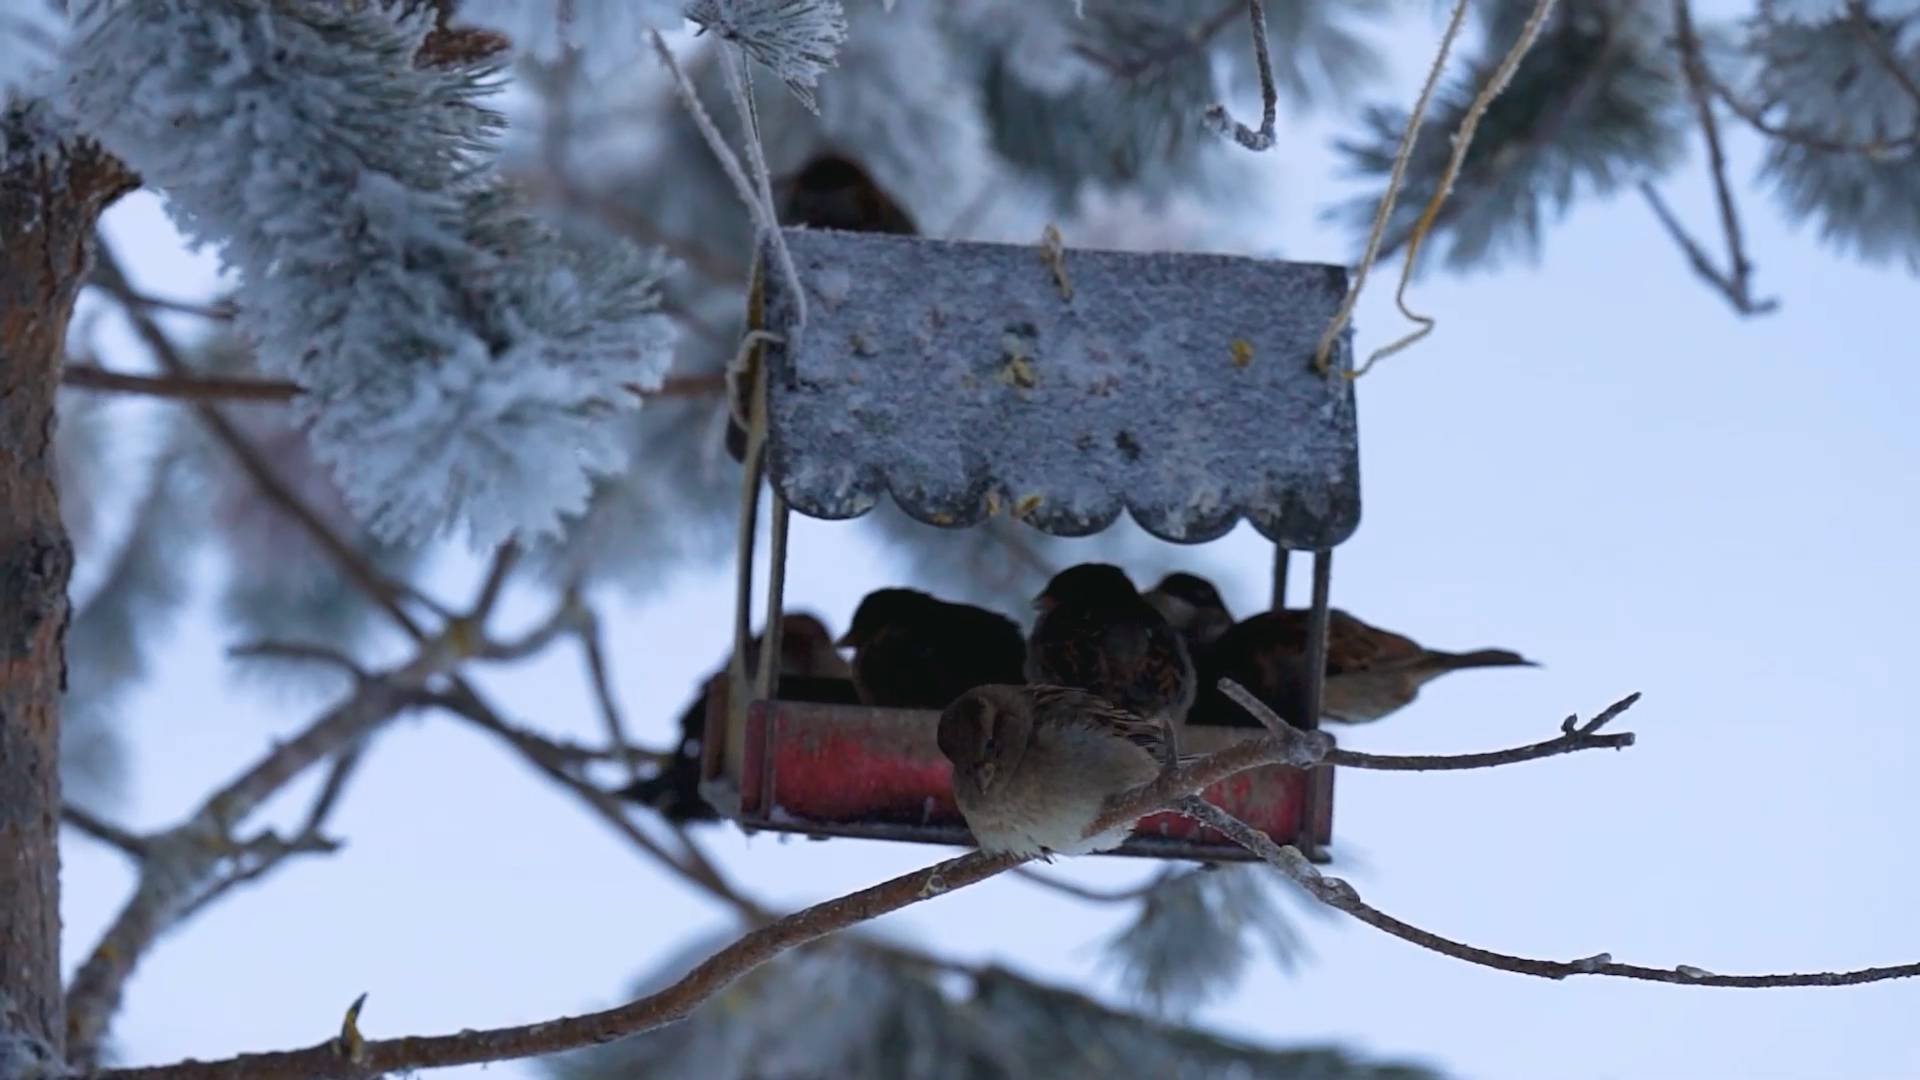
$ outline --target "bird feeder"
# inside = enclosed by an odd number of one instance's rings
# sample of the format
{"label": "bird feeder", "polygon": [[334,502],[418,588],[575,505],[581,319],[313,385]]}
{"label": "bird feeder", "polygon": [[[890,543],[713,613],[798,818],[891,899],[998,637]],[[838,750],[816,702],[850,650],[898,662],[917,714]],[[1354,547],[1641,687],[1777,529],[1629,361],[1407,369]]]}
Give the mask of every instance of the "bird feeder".
{"label": "bird feeder", "polygon": [[[702,794],[745,828],[948,844],[970,843],[935,736],[938,712],[784,700],[777,670],[790,512],[833,521],[859,517],[885,497],[930,527],[967,528],[1004,515],[1058,537],[1101,532],[1125,512],[1152,535],[1185,545],[1217,540],[1243,519],[1274,544],[1272,605],[1283,606],[1289,551],[1313,552],[1307,726],[1317,726],[1323,679],[1332,548],[1352,534],[1359,521],[1358,447],[1348,331],[1337,340],[1328,374],[1315,368],[1313,351],[1347,289],[1345,268],[1227,256],[1068,250],[790,228],[783,235],[805,296],[796,296],[775,255],[763,250],[749,323],[764,332],[752,395],[740,524],[736,642],[727,693],[711,695],[702,762]],[[1332,770],[1269,766],[1232,777],[1202,794],[1262,831],[1319,859],[1331,840]],[[1186,818],[1168,812],[1145,818],[1117,854],[1200,860],[1243,859],[1240,847]],[[747,670],[761,485],[771,490],[765,608],[758,670]],[[1188,726],[1182,751],[1212,751],[1249,735],[1250,729]]]}

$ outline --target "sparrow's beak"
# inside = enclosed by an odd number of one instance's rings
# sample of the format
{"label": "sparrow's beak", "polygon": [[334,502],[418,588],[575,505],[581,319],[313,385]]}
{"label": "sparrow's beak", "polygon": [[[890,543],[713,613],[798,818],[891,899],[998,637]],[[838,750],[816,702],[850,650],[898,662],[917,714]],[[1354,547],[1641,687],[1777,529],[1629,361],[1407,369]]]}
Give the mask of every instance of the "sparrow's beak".
{"label": "sparrow's beak", "polygon": [[856,644],[853,631],[851,629],[834,642],[834,646],[841,649],[850,648]]}
{"label": "sparrow's beak", "polygon": [[1048,594],[1043,593],[1035,597],[1032,603],[1033,610],[1044,612],[1052,609],[1055,605],[1055,600]]}
{"label": "sparrow's beak", "polygon": [[979,764],[976,775],[980,789],[983,793],[991,787],[995,779],[997,770],[995,765],[990,762]]}

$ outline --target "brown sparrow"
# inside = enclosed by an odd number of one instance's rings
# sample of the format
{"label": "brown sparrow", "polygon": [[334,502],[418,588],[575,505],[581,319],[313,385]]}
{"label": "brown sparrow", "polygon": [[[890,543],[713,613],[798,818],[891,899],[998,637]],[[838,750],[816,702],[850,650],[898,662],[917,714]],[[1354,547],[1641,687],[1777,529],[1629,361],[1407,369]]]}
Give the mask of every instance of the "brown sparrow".
{"label": "brown sparrow", "polygon": [[865,596],[854,614],[849,630],[837,644],[855,649],[851,674],[862,704],[898,708],[943,709],[967,689],[990,683],[1019,683],[1022,679],[1024,644],[1020,627],[1010,619],[983,608],[948,602],[917,590],[888,587]]}
{"label": "brown sparrow", "polygon": [[982,851],[1027,856],[1074,855],[1110,849],[1125,841],[1134,823],[1125,821],[1091,837],[1084,835],[1116,796],[1153,781],[1162,769],[1168,746],[1165,724],[1132,714],[1093,694],[1066,687],[989,685],[968,690],[943,710],[937,732],[938,746],[952,764],[955,800]]}
{"label": "brown sparrow", "polygon": [[[654,773],[614,793],[658,810],[668,821],[681,822],[715,820],[718,816],[699,794],[700,767],[709,697],[723,687],[728,676],[725,662],[703,682],[701,691],[679,717],[680,739],[673,756]],[[847,704],[854,703],[847,665],[837,652],[831,633],[817,618],[806,614],[787,614],[782,619],[780,676],[783,682],[777,695],[786,699]],[[749,675],[757,668],[762,638],[756,635],[749,643],[746,659]]]}
{"label": "brown sparrow", "polygon": [[1197,658],[1203,648],[1213,643],[1234,625],[1234,620],[1215,586],[1209,581],[1192,573],[1176,572],[1167,575],[1152,589],[1141,595],[1182,635],[1191,655]]}
{"label": "brown sparrow", "polygon": [[1122,570],[1109,564],[1087,562],[1057,574],[1034,601],[1039,615],[1028,641],[1025,670],[1027,682],[1075,687],[1094,692],[1132,713],[1177,724],[1183,720],[1195,697],[1197,678],[1186,645],[1167,619],[1140,595]]}
{"label": "brown sparrow", "polygon": [[[1321,718],[1342,723],[1363,723],[1381,719],[1413,701],[1422,685],[1451,671],[1474,667],[1537,666],[1516,653],[1494,648],[1456,654],[1425,648],[1407,637],[1373,626],[1341,610],[1331,609]],[[1203,653],[1200,661],[1202,693],[1189,718],[1194,723],[1258,727],[1257,721],[1215,689],[1219,677],[1233,678],[1288,721],[1296,721],[1305,706],[1305,649],[1310,612],[1299,608],[1256,615],[1234,626]]]}

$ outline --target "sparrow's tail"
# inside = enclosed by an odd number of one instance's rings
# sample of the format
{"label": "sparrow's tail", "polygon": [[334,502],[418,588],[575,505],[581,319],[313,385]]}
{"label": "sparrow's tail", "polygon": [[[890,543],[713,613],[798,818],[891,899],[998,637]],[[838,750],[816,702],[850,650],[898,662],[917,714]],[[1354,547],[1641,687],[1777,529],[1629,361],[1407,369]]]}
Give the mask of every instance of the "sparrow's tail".
{"label": "sparrow's tail", "polygon": [[1432,669],[1436,675],[1448,671],[1470,668],[1512,666],[1540,666],[1535,662],[1527,659],[1512,651],[1497,649],[1483,649],[1463,653],[1429,652],[1425,660],[1418,667]]}

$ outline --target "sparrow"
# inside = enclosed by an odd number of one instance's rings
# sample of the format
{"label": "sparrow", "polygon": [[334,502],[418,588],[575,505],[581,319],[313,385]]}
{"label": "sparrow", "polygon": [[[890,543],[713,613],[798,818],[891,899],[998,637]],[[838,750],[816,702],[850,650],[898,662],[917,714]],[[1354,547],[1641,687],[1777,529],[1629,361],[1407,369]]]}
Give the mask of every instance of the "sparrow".
{"label": "sparrow", "polygon": [[[701,755],[710,696],[719,692],[729,676],[726,661],[703,682],[700,692],[679,717],[680,740],[671,758],[654,773],[614,793],[655,809],[667,820],[678,823],[717,820],[718,815],[699,793]],[[834,646],[832,635],[817,617],[801,613],[783,616],[780,649],[781,698],[791,700],[853,704],[848,667]],[[749,641],[746,657],[749,675],[756,669],[763,637],[757,635]]]}
{"label": "sparrow", "polygon": [[[829,151],[812,159],[797,172],[779,180],[774,191],[779,220],[784,225],[855,232],[918,235],[916,223],[861,165],[848,158]],[[737,416],[748,416],[758,370],[752,370],[735,382]],[[744,461],[748,432],[730,417],[726,437],[726,449],[736,462]]]}
{"label": "sparrow", "polygon": [[1234,620],[1215,586],[1209,581],[1192,573],[1176,572],[1167,575],[1152,589],[1141,595],[1181,634],[1191,655],[1197,658],[1202,651],[1234,626]]}
{"label": "sparrow", "polygon": [[[1411,703],[1424,684],[1451,671],[1474,667],[1538,666],[1515,652],[1495,648],[1456,653],[1429,649],[1404,636],[1371,625],[1342,610],[1329,611],[1328,645],[1321,718],[1346,724],[1376,721]],[[1301,608],[1256,614],[1234,626],[1203,653],[1199,664],[1202,692],[1189,716],[1193,723],[1258,727],[1257,721],[1215,688],[1220,677],[1233,678],[1285,719],[1296,724],[1305,707],[1305,651],[1310,612]]]}
{"label": "sparrow", "polygon": [[776,196],[781,224],[846,231],[910,235],[919,233],[915,222],[860,164],[831,150],[813,158],[796,173],[781,179]]}
{"label": "sparrow", "polygon": [[1045,858],[1107,850],[1123,843],[1135,822],[1127,820],[1091,837],[1084,835],[1114,797],[1155,780],[1168,758],[1169,734],[1165,723],[1133,714],[1092,693],[1057,685],[984,685],[967,691],[946,707],[939,720],[936,743],[951,764],[955,801],[982,851]]}
{"label": "sparrow", "polygon": [[871,706],[941,710],[966,690],[988,683],[1017,683],[1023,681],[1024,644],[1020,625],[1000,614],[974,606],[944,601],[922,591],[889,587],[870,593],[858,605],[848,631],[836,644],[853,648],[852,677],[860,702]]}
{"label": "sparrow", "polygon": [[1176,724],[1183,721],[1196,696],[1196,672],[1184,640],[1165,617],[1139,594],[1123,571],[1108,563],[1084,563],[1057,574],[1033,602],[1040,613],[1027,643],[1025,674],[1029,683],[1069,686],[1090,691],[1135,714]]}

